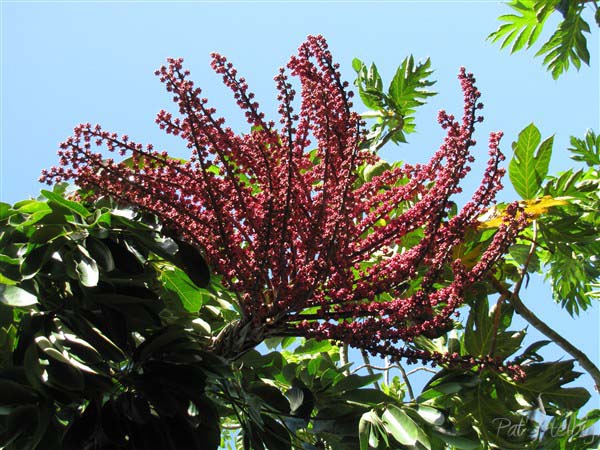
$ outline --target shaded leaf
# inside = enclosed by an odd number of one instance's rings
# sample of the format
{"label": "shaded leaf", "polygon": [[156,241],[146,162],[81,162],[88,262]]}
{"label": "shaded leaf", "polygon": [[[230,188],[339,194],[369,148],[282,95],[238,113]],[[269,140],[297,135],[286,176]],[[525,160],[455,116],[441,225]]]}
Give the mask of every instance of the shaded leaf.
{"label": "shaded leaf", "polygon": [[23,289],[13,285],[0,284],[0,303],[10,306],[17,307],[25,307],[33,305],[37,303],[38,301],[37,297]]}

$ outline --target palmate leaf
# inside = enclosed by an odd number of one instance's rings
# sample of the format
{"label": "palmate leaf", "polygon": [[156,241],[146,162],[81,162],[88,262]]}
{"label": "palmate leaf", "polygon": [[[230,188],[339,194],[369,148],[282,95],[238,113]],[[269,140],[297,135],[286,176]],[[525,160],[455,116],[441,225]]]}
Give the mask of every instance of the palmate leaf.
{"label": "palmate leaf", "polygon": [[591,304],[593,284],[600,282],[600,261],[597,257],[600,252],[600,243],[598,239],[600,199],[600,180],[594,163],[597,154],[594,148],[598,139],[593,132],[588,132],[584,140],[572,137],[571,142],[576,148],[570,149],[578,160],[582,160],[593,166],[585,170],[574,171],[570,170],[550,178],[544,188],[544,193],[555,196],[567,196],[571,198],[567,206],[555,209],[552,214],[539,221],[539,240],[545,248],[539,252],[545,267],[546,278],[551,281],[554,300],[562,305],[570,315],[578,315],[580,310],[586,310]]}
{"label": "palmate leaf", "polygon": [[361,99],[366,107],[374,111],[363,114],[363,118],[376,118],[377,122],[372,128],[367,140],[372,142],[372,148],[376,151],[389,141],[396,143],[407,143],[405,134],[413,133],[415,129],[414,113],[416,108],[423,105],[428,97],[435,95],[437,93],[427,90],[436,82],[428,79],[433,72],[429,58],[422,62],[415,63],[414,57],[411,55],[406,57],[397,69],[386,94],[383,90],[383,82],[374,64],[368,67],[360,59],[354,58],[352,65],[357,74],[355,84],[358,88]]}
{"label": "palmate leaf", "polygon": [[589,66],[590,55],[587,46],[587,42],[584,33],[590,33],[590,28],[588,23],[582,18],[581,13],[584,5],[575,5],[569,7],[565,19],[551,37],[536,54],[536,56],[544,55],[543,63],[551,73],[553,78],[556,79],[569,68],[571,63],[579,70],[582,61]]}
{"label": "palmate leaf", "polygon": [[357,58],[355,58],[352,63],[353,67],[357,73],[357,78],[355,83],[358,88],[360,97],[367,108],[374,110],[383,110],[385,106],[384,95],[382,91],[383,85],[381,77],[378,72],[376,65],[372,63],[368,68],[364,63]]}
{"label": "palmate leaf", "polygon": [[426,58],[425,62],[415,64],[413,56],[405,58],[398,68],[395,75],[390,84],[389,89],[389,94],[396,106],[405,116],[409,112],[414,112],[414,108],[424,104],[426,98],[436,94],[426,89],[436,82],[428,79],[432,74],[430,58]]}
{"label": "palmate leaf", "polygon": [[543,28],[545,22],[553,9],[551,4],[557,3],[556,1],[544,2],[529,0],[516,0],[509,3],[509,6],[514,9],[517,14],[500,15],[499,20],[505,22],[494,32],[487,37],[492,43],[502,40],[501,47],[503,49],[509,45],[513,44],[510,51],[513,53],[526,47],[528,48],[536,42]]}
{"label": "palmate leaf", "polygon": [[571,136],[570,141],[571,146],[568,150],[574,154],[570,157],[576,161],[584,162],[591,167],[600,165],[600,135],[596,135],[595,131],[588,130],[584,139],[581,139]]}

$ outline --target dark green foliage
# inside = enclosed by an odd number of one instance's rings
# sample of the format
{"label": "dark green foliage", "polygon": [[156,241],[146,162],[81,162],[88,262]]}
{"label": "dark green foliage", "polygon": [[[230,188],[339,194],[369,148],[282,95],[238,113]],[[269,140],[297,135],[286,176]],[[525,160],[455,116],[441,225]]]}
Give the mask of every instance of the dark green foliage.
{"label": "dark green foliage", "polygon": [[162,236],[156,223],[105,200],[89,206],[66,198],[60,188],[53,192],[43,191],[44,199],[23,201],[13,206],[2,204],[1,243],[2,302],[14,310],[4,307],[2,329],[4,357],[0,369],[0,386],[2,407],[0,445],[8,449],[193,449],[216,449],[220,443],[219,418],[215,404],[206,394],[207,381],[216,372],[227,369],[223,362],[201,349],[202,336],[187,329],[192,319],[180,315],[179,323],[167,323],[163,317],[169,308],[166,301],[168,295],[155,268],[157,264],[181,264],[199,284],[208,285],[208,270],[200,254],[192,252],[187,245]]}

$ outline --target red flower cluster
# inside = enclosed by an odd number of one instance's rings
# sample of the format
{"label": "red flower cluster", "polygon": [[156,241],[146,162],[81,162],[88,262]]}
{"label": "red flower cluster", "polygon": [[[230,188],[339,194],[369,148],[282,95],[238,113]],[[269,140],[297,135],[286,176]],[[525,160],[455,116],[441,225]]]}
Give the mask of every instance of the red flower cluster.
{"label": "red flower cluster", "polygon": [[[461,70],[459,76],[464,94],[464,113],[461,122],[441,111],[438,120],[448,134],[439,150],[426,165],[402,165],[364,182],[359,177],[359,167],[379,161],[377,156],[360,144],[364,137],[361,119],[352,109],[351,96],[322,37],[309,37],[287,64],[289,71],[301,81],[301,100],[297,114],[293,107],[296,95],[283,67],[276,77],[281,127],[265,120],[246,83],[224,57],[213,53],[212,67],[229,87],[252,129],[248,134],[236,135],[207,103],[182,66],[182,59],[168,59],[169,64],[156,72],[179,107],[179,118],[161,110],[156,121],[162,129],[183,139],[192,153],[187,163],[102,130],[100,126],[78,125],[73,136],[60,145],[60,167],[44,172],[42,179],[49,183],[72,179],[78,184],[155,214],[169,227],[202,247],[210,264],[238,297],[245,323],[277,331],[294,329],[296,334],[344,342],[378,355],[461,362],[459,355],[433,355],[398,345],[399,341],[410,343],[414,337],[447,327],[469,286],[481,279],[503,255],[524,223],[511,205],[504,222],[477,263],[469,270],[452,257],[452,250],[463,241],[465,232],[494,200],[504,171],[497,166],[504,158],[498,148],[501,132],[490,135],[489,147],[490,159],[480,186],[460,212],[449,218],[450,196],[460,191],[459,184],[469,170],[474,124],[482,119],[475,114],[482,107],[473,76]],[[91,151],[92,143],[133,157],[133,164],[117,163]]]}

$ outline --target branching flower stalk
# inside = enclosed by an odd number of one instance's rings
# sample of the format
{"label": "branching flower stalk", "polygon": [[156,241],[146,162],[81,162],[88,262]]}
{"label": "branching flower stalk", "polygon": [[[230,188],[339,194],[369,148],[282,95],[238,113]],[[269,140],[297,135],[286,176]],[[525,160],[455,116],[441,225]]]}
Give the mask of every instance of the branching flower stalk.
{"label": "branching flower stalk", "polygon": [[[222,55],[212,54],[212,66],[231,90],[252,131],[235,135],[190,79],[180,59],[171,59],[155,73],[173,96],[179,115],[160,110],[156,121],[162,130],[182,138],[192,155],[184,162],[91,124],[81,124],[60,147],[60,166],[44,172],[41,179],[49,183],[73,179],[78,185],[157,215],[168,228],[201,247],[214,271],[223,276],[226,287],[236,294],[243,317],[214,340],[212,349],[232,358],[271,335],[292,335],[331,340],[360,348],[374,355],[389,356],[392,363],[402,358],[465,366],[492,366],[506,371],[501,362],[491,357],[478,359],[452,354],[429,353],[410,345],[415,337],[447,328],[471,284],[483,279],[507,250],[526,223],[516,204],[508,206],[504,221],[476,264],[469,269],[452,256],[452,250],[463,241],[465,233],[494,201],[505,171],[498,166],[504,158],[499,149],[500,132],[489,135],[489,160],[481,184],[461,210],[450,218],[451,196],[461,191],[459,184],[471,168],[474,125],[483,119],[476,114],[482,107],[474,77],[461,69],[459,77],[464,96],[464,112],[460,121],[441,110],[437,121],[448,131],[443,143],[428,163],[391,168],[367,183],[359,178],[359,167],[379,161],[378,156],[360,144],[365,138],[365,125],[352,109],[352,93],[341,77],[322,36],[310,36],[275,78],[279,102],[279,126],[265,118],[244,80]],[[91,150],[94,145],[132,157],[130,163],[117,162]],[[288,78],[288,71],[301,82],[300,103],[296,105],[297,94]],[[403,252],[396,251],[416,236],[420,240]]]}

